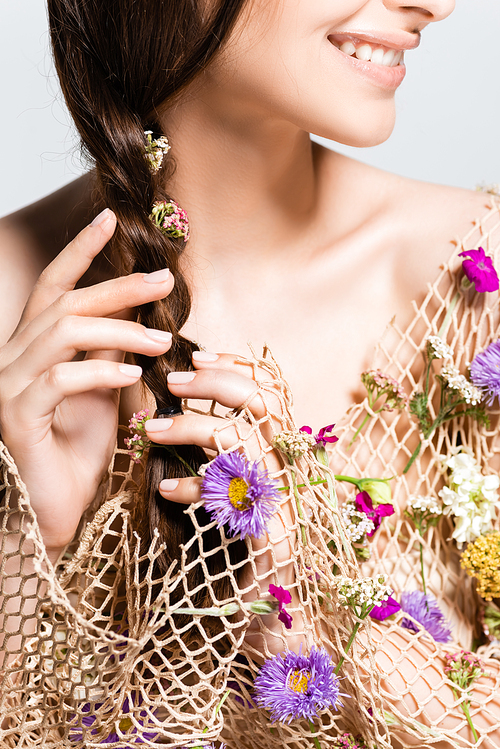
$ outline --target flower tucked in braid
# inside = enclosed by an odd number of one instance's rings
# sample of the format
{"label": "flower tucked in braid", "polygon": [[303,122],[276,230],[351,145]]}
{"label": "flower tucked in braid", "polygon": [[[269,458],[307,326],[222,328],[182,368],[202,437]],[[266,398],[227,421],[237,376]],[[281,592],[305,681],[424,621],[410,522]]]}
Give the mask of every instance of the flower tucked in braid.
{"label": "flower tucked in braid", "polygon": [[[142,305],[138,310],[138,321],[147,327],[167,330],[173,333],[173,345],[166,355],[155,358],[137,356],[146,384],[155,396],[158,408],[179,408],[180,403],[166,388],[166,377],[171,370],[192,370],[191,355],[196,346],[179,334],[188,317],[191,305],[190,294],[179,266],[185,235],[159,231],[149,217],[155,203],[162,201],[176,205],[165,189],[174,167],[171,154],[160,170],[154,170],[145,155],[145,129],[161,134],[157,113],[161,106],[162,112],[214,57],[228,36],[246,0],[220,0],[210,17],[204,20],[198,3],[188,0],[48,0],[49,17],[55,62],[66,101],[80,134],[84,148],[96,167],[101,203],[115,211],[118,222],[111,249],[120,262],[119,273],[147,273],[169,267],[175,278],[175,285],[168,299]],[[144,516],[141,532],[145,546],[149,545],[154,528],[158,529],[167,551],[159,560],[160,572],[165,572],[180,555],[179,546],[193,536],[193,526],[181,505],[164,500],[156,490],[162,478],[187,476],[185,467],[164,450],[152,448],[145,473]],[[207,459],[200,447],[179,447],[178,452],[195,470]],[[227,569],[222,551],[206,560],[213,574]],[[220,545],[220,532],[213,530],[203,535],[204,552]],[[205,578],[199,563],[194,568],[188,584],[190,589]],[[231,554],[241,558],[243,549],[231,543]],[[204,593],[192,599],[197,606],[205,606]],[[219,597],[223,599],[226,583],[223,579],[219,584]],[[196,511],[203,517],[204,509]]]}

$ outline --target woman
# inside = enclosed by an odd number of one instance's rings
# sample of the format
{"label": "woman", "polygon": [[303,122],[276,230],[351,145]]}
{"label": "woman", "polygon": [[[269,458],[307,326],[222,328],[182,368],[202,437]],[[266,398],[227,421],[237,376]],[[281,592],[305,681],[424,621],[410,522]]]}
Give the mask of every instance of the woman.
{"label": "woman", "polygon": [[[254,442],[235,429],[219,447],[226,450],[246,441],[250,458],[265,456],[269,471],[280,469],[283,459],[269,449],[271,434],[289,415],[261,392],[271,371],[240,362],[248,341],[269,343],[294,392],[296,423],[322,424],[346,413],[386,325],[395,317],[404,346],[392,345],[388,358],[409,391],[419,377],[426,334],[438,324],[455,279],[426,299],[417,316],[408,301],[425,299],[426,285],[449,260],[454,236],[467,237],[467,250],[489,236],[493,252],[499,210],[485,195],[415,183],[375,170],[309,143],[309,131],[355,146],[373,145],[387,139],[394,124],[394,93],[404,77],[404,51],[415,48],[425,27],[451,13],[452,0],[426,0],[418,7],[395,0],[345,0],[338,4],[300,0],[176,4],[50,0],[49,11],[56,62],[67,101],[97,172],[3,222],[4,266],[13,282],[3,302],[0,401],[1,434],[27,489],[49,560],[57,562],[94,499],[113,452],[120,389],[120,424],[143,407],[174,410],[146,423],[147,435],[160,445],[214,448],[214,416],[193,413],[175,418],[180,398],[213,400],[245,414]],[[221,688],[209,667],[194,667],[192,651],[177,654],[182,626],[173,642],[157,623],[154,605],[132,622],[134,606],[146,606],[139,578],[161,569],[164,599],[179,563],[184,572],[221,546],[220,537],[197,536],[177,508],[200,500],[200,478],[187,476],[182,464],[154,447],[146,473],[147,523],[142,524],[140,557],[120,599],[105,592],[107,567],[127,568],[121,547],[96,549],[91,537],[122,538],[113,524],[127,516],[123,505],[97,515],[62,574],[63,589],[37,564],[38,536],[22,536],[23,505],[5,516],[6,625],[6,651],[14,660],[31,647],[34,683],[25,676],[28,665],[12,670],[34,696],[33,711],[42,742],[60,736],[61,685],[73,681],[69,672],[44,678],[42,693],[51,693],[54,715],[40,697],[39,675],[60,656],[67,668],[94,679],[96,662],[108,646],[108,685],[132,674],[114,710],[84,684],[78,707],[73,686],[64,708],[67,741],[115,740],[101,732],[121,716],[116,742],[145,725],[142,741],[163,737],[171,746],[203,739],[198,705],[210,706],[207,738],[217,738]],[[308,642],[305,632],[338,653],[341,646],[324,618],[315,624],[312,599],[298,599],[312,574],[297,582],[296,547],[290,532],[295,510],[287,499],[265,538],[245,551],[233,544],[196,572],[203,590],[197,605],[228,600],[226,570],[240,570],[229,583],[252,600],[274,580],[293,591],[294,624],[288,639],[275,615],[243,632],[241,618],[202,630],[201,637],[230,672],[238,702],[225,702],[230,741],[256,747],[305,740],[303,728],[260,725],[246,690],[263,657]],[[384,642],[369,663],[363,640],[345,675],[356,700],[346,707],[347,722],[389,747],[380,706],[397,714],[392,745],[455,745],[474,737],[444,679],[444,663],[434,644],[398,626],[381,627],[373,637]],[[392,444],[387,443],[382,419],[348,452],[360,411],[350,409],[333,462],[341,474],[401,476],[418,434],[414,423],[387,422]],[[42,667],[43,649],[26,638],[44,625],[51,638],[58,615],[66,622],[60,636],[67,644],[69,621],[96,641],[83,664],[79,639],[73,662],[50,646],[51,664]],[[476,683],[474,725],[496,747],[499,707],[494,696],[498,669]],[[164,236],[149,218],[155,202],[172,198],[188,212],[192,238]],[[399,532],[388,532],[373,546],[374,561],[391,574],[391,585],[412,576],[393,560],[401,556]],[[145,129],[168,136],[173,149],[157,172],[145,158]],[[437,485],[438,465],[424,454],[408,490]],[[449,607],[462,641],[471,644],[471,616]],[[96,630],[104,620],[121,622],[115,651]],[[317,735],[328,743],[342,728],[332,710]],[[85,225],[98,206],[104,210],[59,255],[60,237]],[[194,700],[165,680],[188,670]],[[28,561],[20,595],[18,549],[22,537]],[[384,702],[361,703],[378,695],[375,672],[381,671]],[[86,599],[85,586],[97,575],[101,593]],[[446,569],[463,586],[455,556]],[[156,527],[167,544],[161,554],[155,551]],[[4,727],[18,741],[13,711]],[[402,510],[406,506],[405,479],[398,479]],[[431,557],[433,594],[440,561]],[[132,352],[140,365],[123,362],[123,352]],[[203,516],[190,514],[193,525],[204,528]],[[407,546],[407,562],[413,568],[413,548]],[[480,231],[472,232],[476,218],[484,219]],[[138,386],[142,374],[151,393]],[[246,724],[239,726],[235,703]],[[179,542],[189,549],[181,560]],[[156,694],[141,686],[153,682]]]}

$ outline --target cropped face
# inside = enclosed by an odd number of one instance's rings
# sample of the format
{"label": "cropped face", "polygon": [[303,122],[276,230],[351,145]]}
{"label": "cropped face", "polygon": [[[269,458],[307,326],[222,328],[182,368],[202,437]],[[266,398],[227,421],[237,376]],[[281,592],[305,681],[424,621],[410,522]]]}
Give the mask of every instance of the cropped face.
{"label": "cropped face", "polygon": [[410,5],[402,0],[249,0],[224,50],[209,70],[220,96],[226,96],[226,103],[244,117],[252,118],[252,112],[263,118],[281,118],[311,132],[349,145],[360,146],[374,145],[386,139],[394,126],[394,95],[405,76],[405,56],[419,45],[421,31],[431,22],[443,19],[453,10],[455,0],[418,0],[419,6]]}

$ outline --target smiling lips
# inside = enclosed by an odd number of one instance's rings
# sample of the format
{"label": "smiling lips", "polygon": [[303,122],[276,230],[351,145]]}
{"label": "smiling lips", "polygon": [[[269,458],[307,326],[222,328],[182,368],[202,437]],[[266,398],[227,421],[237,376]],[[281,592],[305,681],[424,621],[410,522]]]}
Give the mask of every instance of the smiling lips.
{"label": "smiling lips", "polygon": [[403,61],[404,51],[389,48],[376,44],[368,44],[365,40],[349,39],[341,43],[330,37],[331,43],[338,49],[349,57],[354,57],[360,61],[367,62],[386,67],[396,67]]}

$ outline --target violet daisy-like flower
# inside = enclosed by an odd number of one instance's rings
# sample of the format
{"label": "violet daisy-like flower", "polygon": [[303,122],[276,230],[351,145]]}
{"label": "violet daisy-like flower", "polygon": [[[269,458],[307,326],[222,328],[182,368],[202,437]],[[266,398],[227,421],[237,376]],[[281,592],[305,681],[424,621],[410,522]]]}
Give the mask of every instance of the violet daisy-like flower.
{"label": "violet daisy-like flower", "polygon": [[301,649],[298,654],[290,651],[284,654],[279,654],[265,662],[255,680],[255,690],[257,705],[270,711],[272,720],[288,724],[295,719],[313,720],[320,711],[341,706],[338,677],[334,674],[334,667],[330,657],[324,648],[319,649],[313,646],[309,656],[302,655]]}
{"label": "violet daisy-like flower", "polygon": [[201,487],[201,496],[205,503],[205,508],[212,518],[218,521],[218,529],[227,524],[232,535],[240,534],[242,538],[249,536],[260,538],[266,531],[267,522],[276,511],[280,500],[276,482],[269,478],[268,470],[259,468],[258,462],[251,463],[241,454],[237,452],[218,455],[208,466]]}
{"label": "violet daisy-like flower", "polygon": [[369,537],[372,537],[381,524],[382,518],[394,514],[394,508],[392,504],[379,504],[374,507],[373,502],[367,491],[362,491],[356,495],[355,504],[357,510],[366,514],[367,517],[372,521],[374,526],[373,529],[365,534]]}
{"label": "violet daisy-like flower", "polygon": [[[130,705],[129,698],[125,698],[122,708],[123,715],[118,724],[120,731],[125,734],[130,733],[131,737],[127,740],[127,744],[121,744],[124,748],[132,745],[141,744],[155,740],[159,734],[150,732],[141,732],[139,735],[136,725],[129,716],[130,710]],[[95,728],[90,730],[90,735],[96,738],[92,739],[100,743],[107,743],[122,742],[123,738],[116,732],[112,732],[106,736],[102,736],[103,730]],[[84,727],[91,728],[96,721],[96,717],[91,711],[92,705],[88,703],[83,706],[82,712],[87,714],[81,717],[81,722]],[[81,742],[84,738],[82,730],[79,728],[70,729],[69,740],[72,742]],[[137,723],[142,724],[142,719],[147,718],[147,712],[143,709],[136,718]],[[98,703],[93,706],[96,710],[102,705]]]}
{"label": "violet daisy-like flower", "polygon": [[382,621],[396,613],[401,610],[401,606],[396,599],[390,596],[379,606],[375,606],[370,610],[369,615],[370,617],[379,621]]}
{"label": "violet daisy-like flower", "polygon": [[[433,638],[437,642],[447,642],[451,641],[451,627],[445,618],[436,601],[431,595],[418,591],[412,591],[410,592],[404,592],[401,596],[401,607],[403,611],[413,617]],[[404,618],[401,623],[402,626],[417,633],[418,629],[414,622],[408,619]]]}
{"label": "violet daisy-like flower", "polygon": [[291,603],[292,597],[290,591],[285,590],[282,586],[276,586],[273,584],[269,584],[269,593],[278,600],[279,610],[278,619],[282,622],[287,629],[291,629],[293,620],[291,615],[285,610],[285,606]]}
{"label": "violet daisy-like flower", "polygon": [[475,386],[479,388],[482,392],[487,405],[492,407],[495,397],[500,397],[500,341],[493,342],[482,352],[477,355],[472,362],[470,368],[471,379]]}
{"label": "violet daisy-like flower", "polygon": [[[321,428],[319,432],[315,436],[314,434],[314,439],[317,445],[326,446],[327,443],[333,444],[338,441],[338,437],[329,433],[334,429],[335,425],[336,424],[332,424]],[[312,436],[312,427],[305,425],[300,428],[300,431],[304,432]]]}
{"label": "violet daisy-like flower", "polygon": [[483,248],[481,246],[476,250],[470,250],[459,253],[459,256],[469,258],[464,260],[462,264],[465,275],[470,282],[475,285],[476,291],[481,293],[495,291],[499,289],[500,284],[498,275],[494,267],[491,257],[486,255]]}

